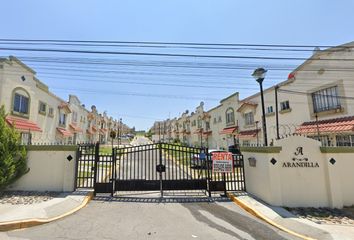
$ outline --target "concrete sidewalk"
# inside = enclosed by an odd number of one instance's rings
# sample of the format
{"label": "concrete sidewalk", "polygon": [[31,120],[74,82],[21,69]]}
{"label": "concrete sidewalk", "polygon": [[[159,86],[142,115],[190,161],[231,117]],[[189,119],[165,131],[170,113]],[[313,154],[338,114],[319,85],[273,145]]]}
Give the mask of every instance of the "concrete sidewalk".
{"label": "concrete sidewalk", "polygon": [[77,191],[75,192],[67,193],[63,193],[56,197],[50,200],[44,202],[32,204],[24,205],[0,204],[0,231],[6,231],[23,228],[34,226],[46,223],[62,218],[71,214],[77,211],[86,205],[93,196],[93,192],[89,191]]}
{"label": "concrete sidewalk", "polygon": [[301,219],[296,216],[285,209],[280,207],[271,206],[247,193],[237,194],[239,193],[230,194],[231,199],[247,211],[280,229],[292,234],[300,239],[318,239],[325,240],[329,239],[348,240],[354,239],[354,226],[349,225],[325,224],[319,224],[306,219]]}

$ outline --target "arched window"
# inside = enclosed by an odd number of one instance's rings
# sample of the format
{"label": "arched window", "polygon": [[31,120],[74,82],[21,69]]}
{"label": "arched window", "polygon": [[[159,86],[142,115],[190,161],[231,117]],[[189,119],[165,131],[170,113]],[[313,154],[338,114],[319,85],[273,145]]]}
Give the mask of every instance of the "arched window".
{"label": "arched window", "polygon": [[228,108],[226,111],[226,125],[234,125],[235,123],[235,119],[234,112],[233,108]]}
{"label": "arched window", "polygon": [[25,89],[18,87],[19,88],[15,88],[12,93],[12,112],[13,114],[25,117],[27,117],[29,116],[30,108],[30,96],[28,92]]}

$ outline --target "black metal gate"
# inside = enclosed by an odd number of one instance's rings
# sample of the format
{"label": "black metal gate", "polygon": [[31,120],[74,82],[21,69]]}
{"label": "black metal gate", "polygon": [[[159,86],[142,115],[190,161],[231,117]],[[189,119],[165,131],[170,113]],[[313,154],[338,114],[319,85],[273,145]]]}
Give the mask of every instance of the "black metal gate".
{"label": "black metal gate", "polygon": [[115,178],[115,191],[122,191],[149,190],[184,190],[207,189],[207,175],[204,174],[202,169],[195,169],[191,168],[191,161],[194,157],[198,157],[205,149],[182,146],[164,143],[158,143],[156,144],[150,144],[117,149],[117,160]]}
{"label": "black metal gate", "polygon": [[234,161],[234,169],[232,173],[213,173],[211,159],[207,149],[201,148],[182,146],[174,144],[162,143],[150,144],[120,148],[112,148],[112,154],[99,154],[99,145],[79,146],[79,153],[77,183],[77,187],[93,187],[96,193],[109,193],[113,194],[117,191],[145,191],[160,190],[162,195],[163,190],[203,190],[208,191],[210,196],[212,191],[245,191],[244,168],[242,155],[233,155]]}

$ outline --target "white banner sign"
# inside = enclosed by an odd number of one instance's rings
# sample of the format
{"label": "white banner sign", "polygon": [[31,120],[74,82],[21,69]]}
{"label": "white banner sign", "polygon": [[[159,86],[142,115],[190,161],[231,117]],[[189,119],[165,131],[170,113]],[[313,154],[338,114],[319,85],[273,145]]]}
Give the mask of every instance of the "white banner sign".
{"label": "white banner sign", "polygon": [[228,152],[213,152],[212,155],[212,169],[213,173],[229,173],[233,172],[233,160],[232,153]]}

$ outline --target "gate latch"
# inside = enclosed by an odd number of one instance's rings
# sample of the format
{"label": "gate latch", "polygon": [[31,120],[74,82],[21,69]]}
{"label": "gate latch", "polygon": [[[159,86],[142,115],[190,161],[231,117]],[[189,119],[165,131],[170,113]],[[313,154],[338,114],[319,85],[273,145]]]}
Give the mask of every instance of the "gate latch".
{"label": "gate latch", "polygon": [[156,166],[156,171],[160,173],[165,172],[166,172],[166,166],[162,164],[160,164]]}

